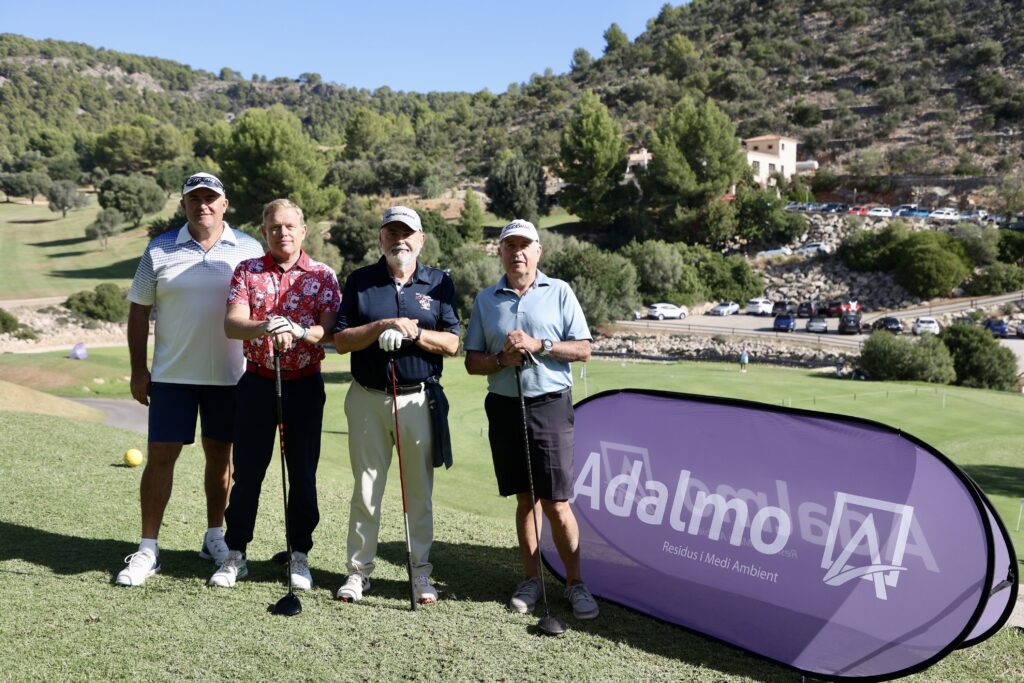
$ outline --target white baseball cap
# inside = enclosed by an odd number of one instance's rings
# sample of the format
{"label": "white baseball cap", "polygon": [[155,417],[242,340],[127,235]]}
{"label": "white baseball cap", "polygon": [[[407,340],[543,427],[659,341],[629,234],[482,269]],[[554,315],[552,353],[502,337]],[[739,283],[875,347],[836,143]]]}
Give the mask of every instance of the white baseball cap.
{"label": "white baseball cap", "polygon": [[398,205],[390,208],[385,211],[381,220],[380,228],[382,228],[389,223],[395,222],[399,222],[405,225],[414,231],[422,232],[423,230],[420,218],[416,211],[407,207]]}
{"label": "white baseball cap", "polygon": [[215,176],[211,174],[203,172],[198,172],[187,178],[182,187],[182,197],[190,192],[201,187],[205,187],[214,191],[222,196],[226,196],[226,192],[223,183]]}
{"label": "white baseball cap", "polygon": [[504,227],[501,232],[499,238],[499,243],[508,237],[517,236],[525,237],[535,242],[540,242],[538,231],[532,223],[523,219],[516,219]]}

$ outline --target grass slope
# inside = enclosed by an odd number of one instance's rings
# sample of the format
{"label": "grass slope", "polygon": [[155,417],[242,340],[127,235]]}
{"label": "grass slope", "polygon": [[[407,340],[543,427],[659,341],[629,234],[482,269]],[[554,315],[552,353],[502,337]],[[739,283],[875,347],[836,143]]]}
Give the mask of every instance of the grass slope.
{"label": "grass slope", "polygon": [[[85,237],[85,227],[94,221],[99,209],[94,195],[89,195],[89,204],[82,209],[72,211],[63,219],[59,213],[49,211],[46,200],[37,200],[37,204],[21,203],[0,203],[0,233],[5,245],[5,257],[0,264],[0,282],[4,283],[3,299],[17,299],[65,295],[85,289],[91,289],[101,282],[114,282],[123,286],[128,285],[148,241],[145,227],[130,229],[110,239],[106,248],[101,248],[98,242]],[[172,199],[158,216],[168,216],[173,213],[176,201]],[[153,217],[147,215],[144,225]]]}
{"label": "grass slope", "polygon": [[[196,556],[204,529],[201,450],[187,447],[178,465],[175,489],[161,533],[163,573],[138,590],[122,590],[109,585],[122,557],[133,551],[138,531],[137,494],[141,470],[119,466],[121,453],[143,440],[136,434],[63,418],[0,413],[4,436],[0,444],[0,564],[8,606],[0,620],[0,650],[6,679],[122,680],[139,676],[147,679],[516,680],[793,681],[794,673],[735,650],[605,603],[595,623],[569,621],[570,633],[559,639],[542,638],[531,629],[536,619],[508,613],[503,607],[518,574],[510,504],[496,497],[483,428],[483,382],[451,364],[445,380],[453,408],[456,467],[437,476],[434,565],[442,603],[415,613],[408,612],[398,486],[388,487],[374,591],[359,605],[344,605],[330,599],[343,578],[345,533],[351,477],[347,461],[342,400],[348,379],[346,359],[333,357],[328,364],[329,395],[319,482],[322,519],[311,558],[316,588],[303,596],[304,615],[290,620],[269,616],[265,609],[284,593],[281,571],[265,561],[284,544],[277,461],[269,471],[250,555],[250,577],[230,592],[204,588],[213,567]],[[1017,395],[912,385],[858,383],[829,379],[804,371],[758,367],[741,376],[731,365],[689,363],[650,365],[598,361],[588,364],[586,382],[577,380],[577,396],[628,385],[716,394],[833,410],[890,422],[938,446],[977,477],[1011,527],[1024,484],[1016,447],[1024,404]],[[911,681],[1012,681],[1024,677],[1022,630],[1007,628],[982,645],[955,653]],[[555,613],[567,616],[559,583],[549,582]],[[105,370],[114,372],[114,351]]]}
{"label": "grass slope", "polygon": [[0,411],[7,411],[31,413],[50,415],[96,422],[101,422],[103,418],[102,413],[96,409],[55,396],[38,391],[22,385],[0,380]]}

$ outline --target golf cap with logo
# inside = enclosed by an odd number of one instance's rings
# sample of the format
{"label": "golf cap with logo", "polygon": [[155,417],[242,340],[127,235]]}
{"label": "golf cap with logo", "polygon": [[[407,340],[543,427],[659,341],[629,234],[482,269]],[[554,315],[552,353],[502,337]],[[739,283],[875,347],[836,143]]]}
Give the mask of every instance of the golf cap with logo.
{"label": "golf cap with logo", "polygon": [[513,236],[519,236],[527,238],[535,242],[540,242],[538,232],[535,227],[531,222],[521,219],[516,219],[504,227],[500,233],[499,242]]}
{"label": "golf cap with logo", "polygon": [[212,190],[222,196],[226,196],[224,185],[217,177],[211,174],[203,172],[199,172],[189,177],[184,183],[182,189],[182,197],[191,192],[199,188],[207,188]]}
{"label": "golf cap with logo", "polygon": [[410,208],[403,206],[395,206],[386,210],[381,220],[381,228],[392,222],[398,222],[405,225],[414,231],[422,232],[423,230],[420,218],[416,211]]}

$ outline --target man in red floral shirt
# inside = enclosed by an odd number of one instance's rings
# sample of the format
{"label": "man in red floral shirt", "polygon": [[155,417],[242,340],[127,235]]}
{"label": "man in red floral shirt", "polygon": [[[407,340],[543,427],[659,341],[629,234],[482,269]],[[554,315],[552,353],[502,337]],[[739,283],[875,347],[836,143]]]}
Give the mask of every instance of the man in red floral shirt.
{"label": "man in red floral shirt", "polygon": [[312,259],[300,248],[307,231],[301,208],[288,199],[277,199],[264,207],[261,230],[270,250],[262,257],[241,262],[233,273],[224,325],[228,338],[242,339],[248,368],[238,384],[234,440],[234,483],[226,512],[228,556],[209,581],[210,586],[231,587],[247,574],[245,548],[252,539],[261,485],[272,456],[277,424],[273,362],[274,348],[280,355],[284,431],[287,436],[287,468],[291,489],[288,497],[287,522],[292,542],[291,583],[299,590],[313,587],[306,554],[313,546],[312,533],[319,520],[316,491],[316,478],[325,395],[320,363],[325,354],[318,343],[333,326],[341,293],[333,269]]}

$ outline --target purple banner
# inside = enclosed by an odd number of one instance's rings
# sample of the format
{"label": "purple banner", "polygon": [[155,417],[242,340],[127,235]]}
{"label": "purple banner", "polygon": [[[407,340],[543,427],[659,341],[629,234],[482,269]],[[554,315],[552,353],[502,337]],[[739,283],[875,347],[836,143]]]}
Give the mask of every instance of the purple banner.
{"label": "purple banner", "polygon": [[[743,402],[656,392],[629,390],[599,394],[576,406],[574,510],[580,525],[584,575],[591,590],[600,597],[699,632],[811,674],[842,678],[899,676],[923,668],[959,646],[983,640],[1007,620],[1016,595],[1015,558],[1005,532],[975,484],[944,456],[914,438],[869,421]],[[541,546],[546,563],[564,579],[564,570],[547,536]]]}

